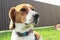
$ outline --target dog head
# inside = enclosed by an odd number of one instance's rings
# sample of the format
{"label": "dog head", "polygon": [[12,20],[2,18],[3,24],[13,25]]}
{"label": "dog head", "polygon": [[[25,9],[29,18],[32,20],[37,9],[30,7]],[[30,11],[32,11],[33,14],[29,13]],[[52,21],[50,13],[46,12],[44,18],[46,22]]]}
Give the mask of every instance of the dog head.
{"label": "dog head", "polygon": [[38,20],[39,14],[35,11],[33,6],[29,4],[21,4],[19,5],[15,6],[17,7],[12,7],[9,12],[9,17],[11,21],[10,24],[10,29],[13,29],[15,27],[15,23],[22,23],[26,24],[35,23],[36,24]]}

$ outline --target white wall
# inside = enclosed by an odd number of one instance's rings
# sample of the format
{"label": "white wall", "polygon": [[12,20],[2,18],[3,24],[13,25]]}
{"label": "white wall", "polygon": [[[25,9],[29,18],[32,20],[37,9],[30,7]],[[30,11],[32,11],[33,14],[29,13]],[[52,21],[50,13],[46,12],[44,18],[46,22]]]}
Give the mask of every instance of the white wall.
{"label": "white wall", "polygon": [[33,1],[42,2],[54,5],[59,6],[60,6],[60,0],[35,0]]}

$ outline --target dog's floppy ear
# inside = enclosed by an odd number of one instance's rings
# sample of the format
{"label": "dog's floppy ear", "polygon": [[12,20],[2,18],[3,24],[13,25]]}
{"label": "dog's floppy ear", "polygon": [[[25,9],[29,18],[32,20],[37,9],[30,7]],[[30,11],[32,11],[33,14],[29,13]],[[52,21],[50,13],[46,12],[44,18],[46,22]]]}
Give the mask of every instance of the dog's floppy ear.
{"label": "dog's floppy ear", "polygon": [[16,8],[12,7],[9,12],[9,17],[11,21],[10,22],[9,29],[14,29],[15,27],[15,23],[14,25],[15,19],[15,9]]}
{"label": "dog's floppy ear", "polygon": [[11,21],[14,21],[14,19],[15,13],[14,15],[15,11],[15,9],[16,8],[12,7],[9,12],[9,18],[13,20]]}

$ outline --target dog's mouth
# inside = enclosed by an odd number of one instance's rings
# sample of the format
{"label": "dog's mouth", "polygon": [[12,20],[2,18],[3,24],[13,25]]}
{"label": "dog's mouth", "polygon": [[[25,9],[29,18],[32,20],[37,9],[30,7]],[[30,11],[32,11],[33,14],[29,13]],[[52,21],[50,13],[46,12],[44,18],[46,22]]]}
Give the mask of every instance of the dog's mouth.
{"label": "dog's mouth", "polygon": [[35,19],[30,23],[25,23],[25,25],[33,24],[37,24],[39,19]]}
{"label": "dog's mouth", "polygon": [[36,15],[35,13],[33,22],[34,22],[36,25],[39,19],[39,15],[37,13]]}
{"label": "dog's mouth", "polygon": [[25,24],[26,25],[33,24],[31,23],[36,24],[37,24],[39,20],[39,15],[36,15],[32,17],[28,20],[27,21]]}
{"label": "dog's mouth", "polygon": [[38,23],[38,19],[34,19],[33,22],[33,23],[37,24]]}
{"label": "dog's mouth", "polygon": [[38,19],[34,19],[31,23],[25,23],[25,28],[28,28],[33,27],[38,23]]}

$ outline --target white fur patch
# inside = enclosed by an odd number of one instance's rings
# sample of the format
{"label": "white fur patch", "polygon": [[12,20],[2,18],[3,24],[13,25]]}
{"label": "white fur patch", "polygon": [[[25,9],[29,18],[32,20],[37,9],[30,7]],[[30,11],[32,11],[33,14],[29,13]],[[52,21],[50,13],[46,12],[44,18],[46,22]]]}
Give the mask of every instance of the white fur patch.
{"label": "white fur patch", "polygon": [[36,14],[38,14],[38,13],[30,9],[29,10],[29,11],[26,17],[26,22],[24,23],[28,23],[28,24],[33,22],[34,18],[33,16]]}
{"label": "white fur patch", "polygon": [[43,40],[42,35],[39,40]]}
{"label": "white fur patch", "polygon": [[15,23],[15,29],[13,29],[17,32],[23,33],[32,29],[33,27],[33,25],[32,24],[26,25],[22,23]]}

